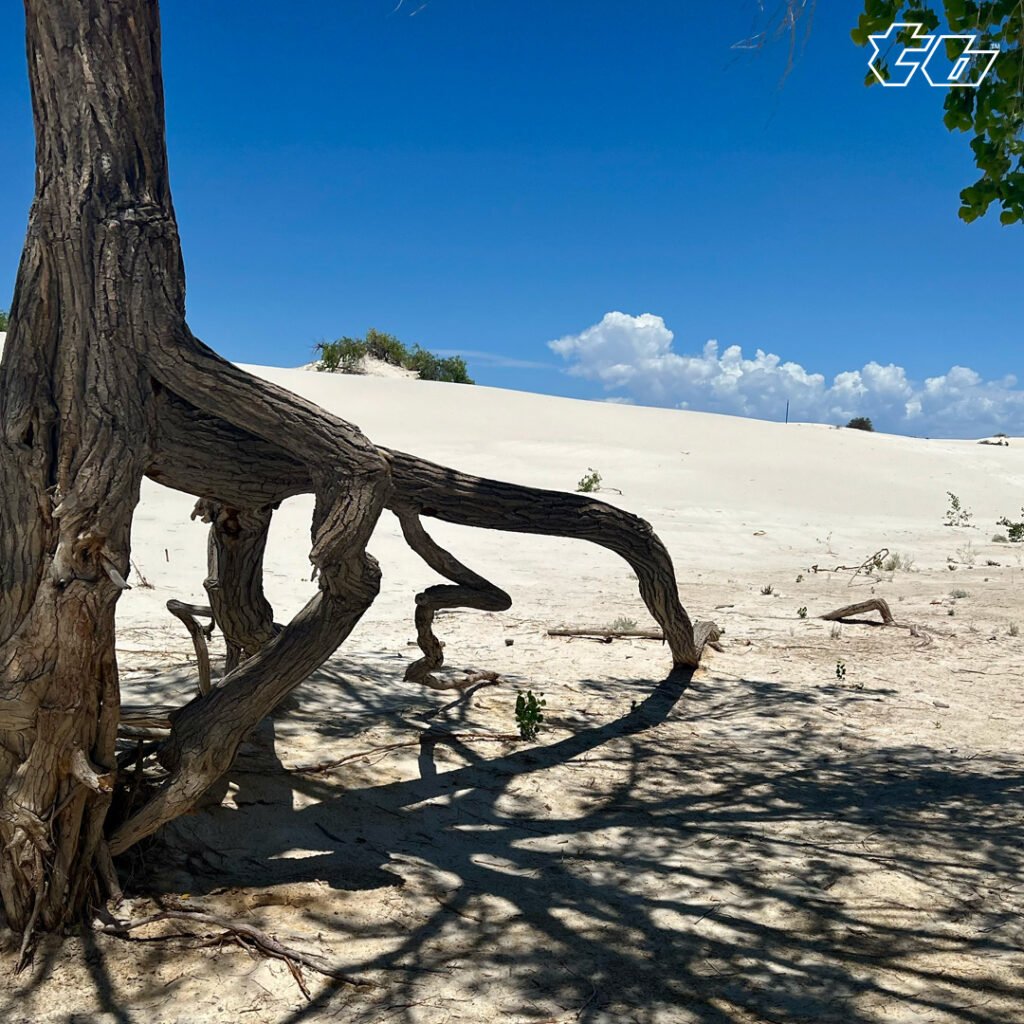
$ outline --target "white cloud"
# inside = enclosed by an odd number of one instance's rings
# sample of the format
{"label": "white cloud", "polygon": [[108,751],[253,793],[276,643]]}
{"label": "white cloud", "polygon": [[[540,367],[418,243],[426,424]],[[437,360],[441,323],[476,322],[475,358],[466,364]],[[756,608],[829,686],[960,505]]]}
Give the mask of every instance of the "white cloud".
{"label": "white cloud", "polygon": [[673,333],[659,316],[646,314],[637,317],[611,311],[598,323],[579,333],[550,342],[549,347],[567,361],[570,374],[599,383],[618,398],[647,404],[781,420],[789,400],[791,420],[844,423],[854,416],[869,416],[880,430],[934,436],[984,436],[998,431],[1024,435],[1024,395],[1013,376],[986,382],[972,369],[956,365],[942,375],[915,383],[901,366],[874,362],[835,375],[830,382],[822,375],[759,349],[749,359],[736,344],[721,351],[717,341],[708,341],[698,355],[673,351]]}

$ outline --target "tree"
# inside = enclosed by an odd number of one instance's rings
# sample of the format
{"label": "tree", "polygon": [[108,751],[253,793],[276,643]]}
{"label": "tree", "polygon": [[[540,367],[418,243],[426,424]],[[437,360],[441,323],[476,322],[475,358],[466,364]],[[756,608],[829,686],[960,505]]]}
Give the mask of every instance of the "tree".
{"label": "tree", "polygon": [[[1000,49],[992,68],[977,88],[946,88],[944,124],[951,131],[972,133],[971,147],[981,177],[961,192],[960,218],[969,222],[985,214],[993,203],[1000,205],[1000,222],[1011,225],[1024,219],[1024,10],[1019,0],[944,0],[940,3],[922,3],[918,0],[865,0],[864,10],[851,37],[859,46],[869,46],[869,35],[885,33],[895,23],[923,25],[927,30],[935,30],[944,22],[951,32],[979,37],[974,49]],[[964,54],[965,40],[946,40],[946,57],[955,62]],[[912,33],[905,31],[895,40],[895,46],[913,46]],[[865,80],[871,86],[878,82],[870,71]]]}
{"label": "tree", "polygon": [[873,431],[874,429],[872,421],[870,417],[858,416],[853,418],[846,424],[847,428],[856,429],[864,431]]}
{"label": "tree", "polygon": [[[184,268],[170,191],[164,132],[158,3],[151,0],[25,0],[28,61],[36,136],[37,183],[0,372],[0,901],[8,924],[23,934],[23,954],[37,929],[58,929],[118,887],[112,858],[188,809],[230,765],[242,738],[340,645],[377,594],[380,570],[365,546],[383,509],[395,512],[410,546],[453,585],[432,587],[416,597],[416,625],[424,656],[409,673],[428,682],[441,667],[441,646],[431,629],[440,607],[508,608],[509,597],[436,545],[423,528],[422,516],[488,529],[584,538],[616,552],[634,568],[646,606],[661,625],[675,665],[692,668],[719,634],[712,623],[693,624],[679,601],[671,558],[646,522],[587,496],[555,493],[473,477],[371,443],[355,426],[226,362],[191,334],[184,319]],[[227,639],[229,672],[173,716],[171,735],[155,755],[164,775],[147,800],[130,809],[121,798],[116,751],[119,697],[113,614],[129,568],[130,528],[143,476],[197,496],[197,513],[210,523],[209,612]],[[318,575],[319,592],[287,626],[277,627],[262,588],[262,558],[273,509],[297,493],[314,493],[311,560]]]}

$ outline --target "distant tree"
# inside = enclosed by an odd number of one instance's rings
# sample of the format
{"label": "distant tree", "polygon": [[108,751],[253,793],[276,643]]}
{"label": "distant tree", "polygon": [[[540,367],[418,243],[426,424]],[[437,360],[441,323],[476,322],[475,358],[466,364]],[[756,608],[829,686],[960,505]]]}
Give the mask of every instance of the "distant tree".
{"label": "distant tree", "polygon": [[859,416],[851,419],[847,424],[847,428],[868,431],[873,431],[874,429],[871,417]]}
{"label": "distant tree", "polygon": [[8,315],[6,311],[0,309],[0,333],[4,333],[7,331],[8,321]]}

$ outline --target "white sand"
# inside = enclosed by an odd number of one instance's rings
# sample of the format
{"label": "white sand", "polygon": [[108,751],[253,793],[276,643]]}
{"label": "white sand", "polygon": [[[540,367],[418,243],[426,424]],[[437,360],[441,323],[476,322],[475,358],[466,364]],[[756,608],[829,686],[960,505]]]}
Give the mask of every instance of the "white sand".
{"label": "white sand", "polygon": [[[401,682],[411,657],[413,594],[438,579],[409,552],[387,513],[370,545],[384,572],[382,595],[331,664],[297,692],[301,706],[276,720],[276,752],[246,755],[264,764],[317,762],[416,737],[424,727],[507,733],[518,686],[545,692],[550,719],[536,746],[472,742],[422,758],[416,748],[376,754],[324,775],[235,775],[222,803],[169,829],[174,857],[150,855],[149,885],[290,937],[380,987],[334,990],[307,972],[316,1002],[308,1007],[283,965],[252,960],[239,950],[99,941],[89,968],[76,959],[80,940],[65,945],[50,985],[8,979],[4,1019],[146,1021],[567,1021],[1017,1024],[1024,1019],[1024,827],[1024,637],[1024,546],[993,543],[997,519],[1024,504],[1024,438],[1002,446],[908,438],[392,378],[248,367],[357,424],[375,441],[479,474],[570,491],[590,466],[620,492],[599,495],[649,519],[674,556],[684,605],[725,625],[727,642],[682,694],[672,691],[623,720],[663,680],[670,665],[659,643],[549,639],[545,628],[565,622],[649,621],[627,566],[608,552],[577,542],[426,524],[443,544],[514,597],[504,616],[458,611],[437,620],[450,664],[500,670],[506,680],[431,718],[451,698]],[[205,527],[189,521],[192,499],[146,483],[135,521],[133,557],[153,589],[136,586],[118,606],[125,700],[186,701],[191,694],[191,646],[164,606],[169,598],[204,601]],[[309,500],[295,499],[277,513],[266,564],[268,593],[281,620],[308,598]],[[873,594],[888,598],[897,616],[936,634],[929,647],[902,630],[845,624],[837,635],[815,615]],[[914,559],[914,570],[865,576],[808,571],[856,564],[883,546]],[[942,526],[949,490],[973,513],[974,529]]]}

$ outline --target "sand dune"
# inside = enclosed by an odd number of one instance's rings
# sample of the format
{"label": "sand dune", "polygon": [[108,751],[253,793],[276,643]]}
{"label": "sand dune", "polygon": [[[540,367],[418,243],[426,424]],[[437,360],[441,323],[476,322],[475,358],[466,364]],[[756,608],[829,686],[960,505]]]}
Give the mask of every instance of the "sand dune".
{"label": "sand dune", "polygon": [[[1000,447],[546,397],[482,387],[248,367],[359,425],[373,440],[479,474],[569,491],[591,466],[611,489],[598,495],[648,518],[674,555],[684,604],[726,627],[725,642],[686,688],[665,679],[669,660],[659,643],[549,638],[546,627],[566,622],[650,624],[627,566],[609,553],[578,542],[430,526],[458,557],[512,593],[513,609],[501,615],[460,611],[438,618],[450,664],[498,670],[502,680],[461,700],[402,682],[413,648],[413,594],[439,580],[409,552],[388,515],[370,544],[385,572],[381,596],[331,663],[297,691],[297,703],[244,749],[242,763],[201,812],[175,823],[138,869],[137,886],[290,936],[379,988],[335,990],[308,974],[315,1002],[307,1005],[284,966],[223,948],[175,952],[99,937],[98,953],[111,981],[100,986],[68,942],[46,987],[13,982],[0,1006],[9,1020],[116,1020],[125,1006],[153,1021],[536,1021],[872,1024],[1019,1024],[1023,1011],[1024,758],[1024,546],[992,541],[1000,515],[1018,516],[1024,497],[1024,439]],[[119,653],[126,702],[184,703],[195,692],[189,639],[163,608],[169,598],[204,600],[205,528],[189,520],[192,499],[146,483],[133,530],[134,587],[119,604]],[[309,500],[294,499],[277,513],[266,564],[268,593],[282,619],[308,598]],[[474,737],[453,746],[418,746],[423,729],[491,735],[514,731],[514,693],[524,687],[546,694],[548,721],[536,745]],[[854,623],[835,628],[815,616],[875,594],[920,633]],[[912,571],[834,572],[885,547],[913,560]],[[949,490],[974,514],[971,528],[943,526]],[[288,774],[280,770],[362,754],[334,771]]]}

